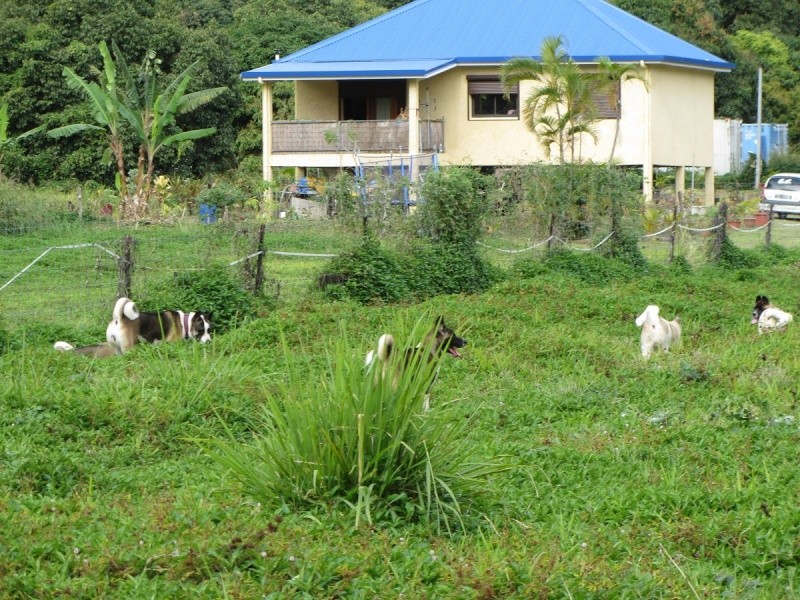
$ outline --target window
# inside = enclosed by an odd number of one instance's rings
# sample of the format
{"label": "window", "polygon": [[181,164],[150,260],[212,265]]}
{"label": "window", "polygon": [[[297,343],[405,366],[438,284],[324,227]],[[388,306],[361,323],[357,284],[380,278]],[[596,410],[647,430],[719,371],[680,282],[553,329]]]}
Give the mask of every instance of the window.
{"label": "window", "polygon": [[512,86],[507,97],[504,94],[503,86],[498,77],[494,76],[486,76],[473,75],[467,76],[468,84],[468,91],[470,98],[470,118],[495,118],[502,117],[518,119],[519,107],[518,98],[519,94],[518,85]]}
{"label": "window", "polygon": [[591,95],[597,109],[599,119],[615,119],[620,117],[620,85],[618,82],[616,87],[607,90],[597,91]]}

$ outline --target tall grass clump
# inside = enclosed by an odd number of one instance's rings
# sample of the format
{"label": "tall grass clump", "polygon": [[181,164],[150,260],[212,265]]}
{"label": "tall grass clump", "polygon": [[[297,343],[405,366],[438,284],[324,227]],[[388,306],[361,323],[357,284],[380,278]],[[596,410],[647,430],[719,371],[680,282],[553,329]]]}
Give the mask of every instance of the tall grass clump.
{"label": "tall grass clump", "polygon": [[[330,356],[327,372],[320,378],[310,377],[285,347],[286,382],[266,398],[259,434],[249,444],[231,439],[204,442],[212,457],[243,485],[246,492],[265,505],[286,504],[302,508],[322,504],[344,504],[352,514],[357,528],[363,521],[388,520],[418,520],[441,531],[464,527],[464,505],[474,502],[487,487],[486,478],[508,467],[503,462],[480,460],[480,451],[466,434],[464,422],[447,420],[446,407],[438,406],[423,414],[423,401],[439,366],[438,361],[413,360],[406,368],[399,368],[404,358],[403,345],[411,347],[428,332],[432,318],[422,318],[410,329],[409,336],[396,338],[397,347],[390,361],[365,367],[363,358],[339,342]],[[395,331],[409,331],[401,325]]]}

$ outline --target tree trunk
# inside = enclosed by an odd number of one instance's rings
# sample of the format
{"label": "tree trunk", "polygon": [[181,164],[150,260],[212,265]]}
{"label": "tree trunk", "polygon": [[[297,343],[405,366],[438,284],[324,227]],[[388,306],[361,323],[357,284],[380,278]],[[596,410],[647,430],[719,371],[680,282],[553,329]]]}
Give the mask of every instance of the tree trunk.
{"label": "tree trunk", "polygon": [[120,218],[123,219],[127,218],[130,211],[130,199],[128,193],[128,184],[124,161],[123,149],[123,145],[119,137],[113,136],[110,143],[112,153],[115,157],[117,165],[117,170],[119,177],[120,210]]}

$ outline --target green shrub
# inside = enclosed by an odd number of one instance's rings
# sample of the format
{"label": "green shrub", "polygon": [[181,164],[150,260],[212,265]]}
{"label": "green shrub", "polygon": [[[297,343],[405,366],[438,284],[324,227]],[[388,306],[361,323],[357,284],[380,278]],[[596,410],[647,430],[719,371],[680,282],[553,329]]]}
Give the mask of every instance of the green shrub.
{"label": "green shrub", "polygon": [[238,188],[230,184],[222,182],[207,188],[200,191],[197,197],[197,205],[203,204],[214,205],[221,208],[227,206],[238,204],[246,200],[246,194]]}
{"label": "green shrub", "polygon": [[717,260],[717,265],[727,268],[750,268],[758,266],[760,261],[755,251],[744,250],[738,247],[725,235],[722,242]]}
{"label": "green shrub", "polygon": [[410,294],[403,266],[396,254],[382,247],[378,239],[371,235],[365,235],[353,250],[341,254],[330,262],[325,269],[325,273],[335,275],[340,284],[325,287],[325,294],[334,299],[350,298],[364,304],[377,301],[388,302],[395,302],[408,298]]}
{"label": "green shrub", "polygon": [[384,248],[376,237],[367,234],[352,251],[342,254],[328,263],[318,280],[327,298],[339,300],[351,299],[364,304],[377,301],[389,303],[444,294],[480,292],[486,289],[499,278],[499,273],[484,261],[474,249],[460,245],[451,245],[418,241],[410,246],[401,254]]}
{"label": "green shrub", "polygon": [[408,247],[406,257],[408,284],[416,297],[422,298],[444,294],[469,293],[476,293],[487,289],[500,278],[500,272],[482,259],[472,247],[464,245],[433,244],[428,242],[420,241]]}
{"label": "green shrub", "polygon": [[[386,377],[380,365],[365,369],[362,355],[340,341],[328,361],[328,370],[321,378],[309,377],[293,351],[284,342],[286,384],[266,399],[259,433],[253,443],[242,444],[232,436],[226,441],[208,440],[203,443],[213,458],[243,484],[245,491],[267,506],[279,507],[283,504],[305,507],[319,503],[336,503],[352,512],[355,525],[383,518],[421,521],[439,531],[463,527],[462,510],[485,491],[487,478],[509,467],[497,459],[484,461],[468,434],[467,423],[447,418],[447,408],[442,405],[423,415],[422,408],[426,394],[439,366],[439,361],[421,361],[403,369],[398,368],[405,354],[398,351],[388,363]],[[432,319],[426,314],[412,327],[402,324],[395,325],[397,347],[412,347],[428,333]]]}
{"label": "green shrub", "polygon": [[449,167],[444,169],[427,173],[421,191],[423,200],[415,214],[421,233],[435,242],[470,246],[475,243],[483,231],[483,222],[492,207],[487,194],[494,186],[495,180],[469,167]]}
{"label": "green shrub", "polygon": [[177,309],[185,311],[203,311],[211,314],[215,332],[224,332],[234,327],[245,319],[255,316],[257,307],[254,297],[244,289],[234,278],[229,267],[225,265],[213,265],[205,270],[179,273],[169,280],[159,282],[146,291],[137,304],[141,310],[154,311]]}

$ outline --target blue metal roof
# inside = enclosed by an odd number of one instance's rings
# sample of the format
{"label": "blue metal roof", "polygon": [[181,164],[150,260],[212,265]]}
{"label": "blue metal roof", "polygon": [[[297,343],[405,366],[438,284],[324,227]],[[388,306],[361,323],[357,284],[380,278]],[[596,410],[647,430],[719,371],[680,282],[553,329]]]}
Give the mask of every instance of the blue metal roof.
{"label": "blue metal roof", "polygon": [[615,62],[634,62],[679,64],[691,67],[724,71],[732,69],[733,65],[602,0],[416,0],[404,6],[290,55],[269,65],[242,73],[243,80],[255,80],[418,77],[423,78],[457,65],[499,65],[514,57],[525,56],[537,58],[544,37],[561,35],[564,39],[566,50],[575,62],[590,63],[603,55]]}

